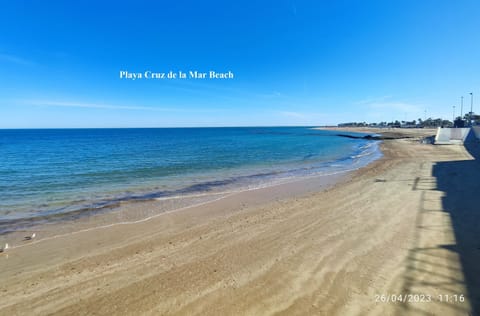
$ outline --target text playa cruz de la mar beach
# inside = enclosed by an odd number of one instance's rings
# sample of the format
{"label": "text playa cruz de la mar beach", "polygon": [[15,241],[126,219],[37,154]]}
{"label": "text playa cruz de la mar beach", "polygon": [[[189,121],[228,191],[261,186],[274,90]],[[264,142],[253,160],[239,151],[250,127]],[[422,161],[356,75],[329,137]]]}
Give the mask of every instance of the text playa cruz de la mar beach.
{"label": "text playa cruz de la mar beach", "polygon": [[124,70],[119,70],[119,78],[129,80],[152,80],[185,79],[234,79],[235,75],[232,71],[220,72],[212,70],[205,72],[195,70],[183,71],[176,71],[160,72],[148,70],[141,72],[132,72]]}

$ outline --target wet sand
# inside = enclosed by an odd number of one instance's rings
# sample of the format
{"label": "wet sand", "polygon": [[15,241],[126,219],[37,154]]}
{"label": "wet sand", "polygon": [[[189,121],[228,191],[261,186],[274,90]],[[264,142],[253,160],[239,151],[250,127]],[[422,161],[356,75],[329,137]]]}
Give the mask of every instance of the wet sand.
{"label": "wet sand", "polygon": [[[416,138],[386,141],[382,144],[383,158],[343,178],[333,187],[325,185],[308,193],[291,196],[287,187],[272,188],[267,201],[265,191],[259,190],[244,192],[204,205],[166,214],[138,223],[112,226],[39,241],[22,241],[22,246],[0,254],[0,314],[66,314],[237,315],[465,315],[478,313],[480,245],[478,204],[475,200],[475,192],[480,192],[479,182],[480,164],[468,149],[458,146],[437,146],[422,144]],[[411,137],[423,136],[424,131],[409,130]],[[148,203],[136,207],[149,207]]]}

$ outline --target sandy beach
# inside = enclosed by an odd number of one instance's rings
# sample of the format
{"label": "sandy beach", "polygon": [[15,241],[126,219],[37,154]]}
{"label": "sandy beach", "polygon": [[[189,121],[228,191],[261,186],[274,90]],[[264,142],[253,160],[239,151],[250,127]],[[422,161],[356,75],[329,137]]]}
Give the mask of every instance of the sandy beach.
{"label": "sandy beach", "polygon": [[[113,315],[355,315],[478,315],[480,311],[480,221],[478,197],[480,190],[480,163],[474,149],[457,146],[437,146],[419,143],[419,138],[433,134],[432,130],[411,130],[389,131],[395,133],[407,133],[411,138],[384,141],[381,146],[383,158],[340,179],[333,187],[324,185],[303,194],[291,194],[292,187],[270,188],[268,201],[262,189],[240,193],[200,206],[162,215],[146,221],[91,230],[42,240],[41,232],[36,240],[17,242],[22,246],[0,253],[0,315],[83,315],[90,314]],[[149,203],[137,203],[137,208],[149,208]]]}

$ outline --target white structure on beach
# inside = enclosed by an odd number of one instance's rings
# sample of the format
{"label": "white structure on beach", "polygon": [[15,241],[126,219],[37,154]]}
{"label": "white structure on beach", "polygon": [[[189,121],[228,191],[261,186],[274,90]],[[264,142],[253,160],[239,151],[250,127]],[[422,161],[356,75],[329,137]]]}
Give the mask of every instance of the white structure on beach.
{"label": "white structure on beach", "polygon": [[480,140],[480,126],[476,126],[472,127],[474,133],[476,138]]}
{"label": "white structure on beach", "polygon": [[438,128],[437,133],[435,139],[435,144],[456,144],[461,145],[466,142],[473,141],[478,141],[480,138],[480,126],[476,126],[471,128]]}

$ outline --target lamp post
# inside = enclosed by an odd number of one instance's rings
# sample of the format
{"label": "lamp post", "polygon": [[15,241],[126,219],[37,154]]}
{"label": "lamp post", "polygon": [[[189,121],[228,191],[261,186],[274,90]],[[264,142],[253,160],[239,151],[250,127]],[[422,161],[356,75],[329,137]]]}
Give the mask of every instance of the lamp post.
{"label": "lamp post", "polygon": [[455,124],[455,104],[453,107],[453,115],[452,122],[454,126]]}
{"label": "lamp post", "polygon": [[465,97],[461,96],[461,112],[460,117],[463,121],[463,98]]}
{"label": "lamp post", "polygon": [[473,108],[473,92],[470,93],[471,97],[471,109],[469,118],[470,122],[470,127],[472,124]]}

